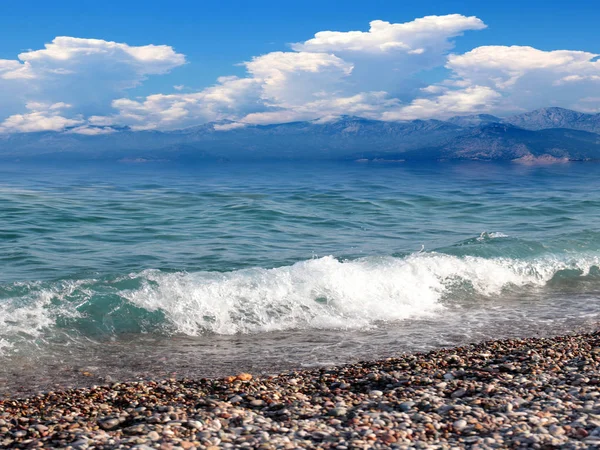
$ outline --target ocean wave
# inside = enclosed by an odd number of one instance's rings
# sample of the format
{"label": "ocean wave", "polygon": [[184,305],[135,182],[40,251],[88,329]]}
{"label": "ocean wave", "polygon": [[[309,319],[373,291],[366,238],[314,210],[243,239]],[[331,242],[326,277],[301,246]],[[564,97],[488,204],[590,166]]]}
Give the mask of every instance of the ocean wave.
{"label": "ocean wave", "polygon": [[402,257],[373,257],[344,261],[328,256],[270,269],[258,268],[224,272],[171,272],[148,270],[123,276],[97,279],[20,283],[2,286],[0,290],[0,349],[20,341],[42,341],[52,334],[74,332],[85,335],[143,332],[194,335],[209,333],[223,334],[254,333],[294,329],[358,329],[371,327],[383,322],[399,322],[406,319],[442,316],[444,309],[473,295],[501,298],[503,290],[544,287],[550,280],[585,276],[600,265],[600,257],[594,254],[550,255],[528,260],[458,256],[432,252],[422,252]]}

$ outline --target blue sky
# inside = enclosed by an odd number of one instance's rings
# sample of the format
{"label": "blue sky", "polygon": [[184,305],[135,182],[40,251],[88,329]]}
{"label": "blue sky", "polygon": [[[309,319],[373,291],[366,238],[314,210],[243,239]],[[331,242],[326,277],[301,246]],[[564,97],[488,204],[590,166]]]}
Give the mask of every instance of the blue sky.
{"label": "blue sky", "polygon": [[[113,125],[167,129],[215,120],[232,120],[240,124],[312,119],[348,112],[380,119],[399,120],[484,112],[503,114],[541,106],[564,106],[592,112],[600,111],[600,66],[594,59],[600,48],[596,24],[600,23],[600,6],[594,1],[416,1],[304,1],[300,2],[248,1],[193,2],[189,1],[67,1],[53,2],[3,2],[0,8],[0,132],[78,129],[83,133],[110,132]],[[385,50],[308,41],[321,31],[345,32],[334,39],[346,40],[354,30],[368,32],[373,19],[391,23],[377,35],[364,34],[364,43],[375,37]],[[39,52],[59,35],[80,40],[60,41],[55,48],[77,48],[63,68],[63,54],[30,53],[31,62],[19,55],[30,50]],[[407,24],[428,16],[442,17],[446,31],[439,32],[441,18],[414,31],[423,34],[422,39],[393,28],[398,24]],[[168,46],[169,52],[142,61],[134,49],[152,45]],[[104,56],[90,57],[87,39],[97,39],[93,51]],[[539,93],[516,94],[535,86]],[[531,61],[528,68],[513,61]],[[107,48],[104,41],[123,46]],[[551,52],[569,50],[570,54]]]}

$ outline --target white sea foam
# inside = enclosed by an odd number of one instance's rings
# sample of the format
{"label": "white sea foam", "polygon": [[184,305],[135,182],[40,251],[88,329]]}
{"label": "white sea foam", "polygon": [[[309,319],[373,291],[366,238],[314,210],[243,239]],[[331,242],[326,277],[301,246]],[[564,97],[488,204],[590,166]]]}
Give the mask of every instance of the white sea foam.
{"label": "white sea foam", "polygon": [[77,310],[63,300],[86,281],[71,281],[58,284],[49,288],[44,286],[39,282],[16,283],[12,286],[23,288],[25,295],[6,298],[0,302],[0,355],[4,349],[12,348],[17,341],[31,341],[42,336],[44,331],[53,327],[58,317],[79,317]]}
{"label": "white sea foam", "polygon": [[142,288],[121,293],[128,301],[148,310],[161,310],[176,332],[191,335],[204,331],[226,334],[305,328],[356,328],[367,327],[381,321],[394,321],[435,315],[444,309],[444,298],[450,296],[454,287],[467,284],[476,293],[488,296],[498,294],[509,286],[543,286],[560,270],[575,269],[586,275],[592,266],[599,266],[598,256],[581,257],[574,260],[551,257],[530,261],[523,261],[505,258],[487,259],[476,257],[461,257],[432,253],[419,253],[403,258],[371,258],[342,262],[330,256],[273,269],[251,269],[225,273],[204,272],[192,273],[167,273],[151,270],[132,276],[145,278]]}
{"label": "white sea foam", "polygon": [[492,239],[505,238],[509,237],[509,236],[501,232],[489,232],[491,233],[486,232],[482,232],[480,236],[476,238],[479,242]]}
{"label": "white sea foam", "polygon": [[[426,317],[443,319],[443,311],[450,302],[460,302],[469,291],[482,296],[490,296],[490,302],[502,302],[502,291],[507,288],[542,287],[561,270],[575,270],[568,277],[589,274],[591,268],[600,266],[600,256],[591,254],[548,256],[532,260],[521,260],[506,258],[459,257],[445,254],[420,252],[403,258],[372,257],[349,261],[340,261],[330,256],[303,261],[290,266],[268,269],[259,268],[225,272],[168,273],[156,270],[148,270],[119,279],[66,281],[51,283],[36,282],[12,285],[13,298],[5,297],[0,304],[0,350],[17,342],[43,340],[56,326],[58,321],[82,320],[102,324],[106,320],[103,312],[97,317],[81,315],[78,310],[82,304],[106,301],[109,296],[115,305],[110,311],[112,323],[119,323],[119,314],[126,314],[125,321],[135,320],[135,312],[121,306],[129,304],[150,311],[162,311],[166,322],[157,325],[171,332],[192,335],[208,332],[221,334],[254,333],[293,329],[357,329],[375,326],[379,323]],[[116,286],[133,280],[138,287],[126,290]],[[78,329],[84,332],[86,325],[82,321]],[[120,332],[117,327],[108,332]],[[107,309],[99,307],[89,311]]]}

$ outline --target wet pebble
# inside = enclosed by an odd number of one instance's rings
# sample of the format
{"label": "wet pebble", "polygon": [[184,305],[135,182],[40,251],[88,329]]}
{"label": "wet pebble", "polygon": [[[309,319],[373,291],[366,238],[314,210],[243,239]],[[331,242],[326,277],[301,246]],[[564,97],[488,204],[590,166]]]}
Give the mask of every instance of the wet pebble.
{"label": "wet pebble", "polygon": [[183,450],[252,448],[263,449],[305,448],[310,449],[391,448],[547,448],[586,449],[600,446],[600,343],[599,334],[558,336],[552,339],[520,339],[489,342],[451,349],[330,368],[298,371],[260,378],[241,374],[218,380],[167,380],[123,383],[42,394],[28,398],[0,400],[0,448],[145,449]]}

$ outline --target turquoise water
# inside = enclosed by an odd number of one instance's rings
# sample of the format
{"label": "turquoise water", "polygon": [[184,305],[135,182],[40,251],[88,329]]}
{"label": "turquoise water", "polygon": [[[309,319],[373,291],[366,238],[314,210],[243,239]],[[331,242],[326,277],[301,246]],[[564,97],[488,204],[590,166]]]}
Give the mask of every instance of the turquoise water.
{"label": "turquoise water", "polygon": [[424,165],[339,163],[223,163],[193,166],[167,164],[107,164],[68,166],[5,164],[0,170],[0,377],[5,393],[91,382],[80,373],[91,372],[94,380],[159,376],[174,372],[196,376],[217,375],[242,368],[261,372],[297,366],[349,361],[504,336],[543,334],[594,328],[600,313],[600,182],[597,164],[566,164],[543,166],[477,163]]}

